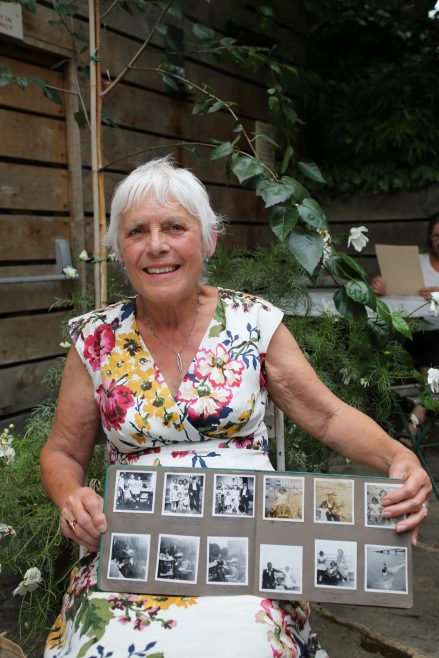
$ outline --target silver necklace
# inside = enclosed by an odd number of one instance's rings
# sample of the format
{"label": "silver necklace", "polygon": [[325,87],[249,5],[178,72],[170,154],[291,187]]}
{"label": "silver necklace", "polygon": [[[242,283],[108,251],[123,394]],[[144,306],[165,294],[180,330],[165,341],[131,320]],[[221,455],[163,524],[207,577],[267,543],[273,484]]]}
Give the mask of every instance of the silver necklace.
{"label": "silver necklace", "polygon": [[194,330],[196,323],[198,315],[200,304],[199,297],[200,299],[200,288],[198,288],[196,309],[194,319],[192,326],[181,347],[180,350],[175,350],[158,336],[155,331],[151,322],[150,316],[147,314],[147,319],[148,325],[153,335],[158,342],[169,351],[173,353],[176,357],[177,366],[180,374],[183,370],[182,354]]}

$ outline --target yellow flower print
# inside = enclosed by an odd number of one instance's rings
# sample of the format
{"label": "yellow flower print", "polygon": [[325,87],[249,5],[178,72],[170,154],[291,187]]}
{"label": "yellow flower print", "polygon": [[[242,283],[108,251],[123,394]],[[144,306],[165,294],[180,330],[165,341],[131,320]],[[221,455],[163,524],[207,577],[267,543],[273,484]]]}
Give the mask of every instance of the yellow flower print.
{"label": "yellow flower print", "polygon": [[143,348],[140,336],[137,332],[133,331],[128,333],[122,333],[117,336],[116,343],[116,347],[126,354],[126,356],[135,357],[139,352],[144,351]]}
{"label": "yellow flower print", "polygon": [[143,610],[157,605],[161,611],[167,611],[170,607],[174,606],[186,608],[193,605],[197,604],[197,597],[159,596],[139,595],[136,601],[136,605],[142,605]]}

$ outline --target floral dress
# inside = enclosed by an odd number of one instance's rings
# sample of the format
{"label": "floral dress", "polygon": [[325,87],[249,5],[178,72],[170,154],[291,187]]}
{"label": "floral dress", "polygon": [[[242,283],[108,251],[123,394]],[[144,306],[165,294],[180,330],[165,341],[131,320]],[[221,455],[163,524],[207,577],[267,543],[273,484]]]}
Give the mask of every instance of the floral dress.
{"label": "floral dress", "polygon": [[[282,312],[266,301],[230,290],[219,289],[215,313],[174,398],[141,336],[136,323],[134,297],[70,321],[70,335],[91,377],[106,436],[110,462],[122,464],[270,470],[267,433],[264,421],[267,393],[264,383],[264,362],[268,344],[282,317]],[[325,656],[309,626],[309,607],[307,603],[280,602],[249,595],[185,597],[124,594],[101,592],[96,589],[96,557],[87,556],[79,568],[74,568],[61,610],[48,639],[44,658],[121,658],[139,656],[150,658],[203,658],[208,653],[211,658],[253,658]]]}

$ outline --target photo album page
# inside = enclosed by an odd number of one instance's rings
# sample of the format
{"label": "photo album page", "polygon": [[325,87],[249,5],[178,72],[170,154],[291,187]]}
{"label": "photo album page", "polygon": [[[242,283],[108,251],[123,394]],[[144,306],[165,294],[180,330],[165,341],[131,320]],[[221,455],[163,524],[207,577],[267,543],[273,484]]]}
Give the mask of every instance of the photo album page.
{"label": "photo album page", "polygon": [[101,539],[98,585],[104,591],[190,596],[250,594],[271,598],[399,607],[410,607],[412,603],[412,582],[410,533],[396,534],[395,519],[384,519],[381,515],[383,497],[391,490],[402,485],[400,481],[381,478],[286,472],[195,469],[111,465],[108,469],[105,492],[105,510],[109,527]]}

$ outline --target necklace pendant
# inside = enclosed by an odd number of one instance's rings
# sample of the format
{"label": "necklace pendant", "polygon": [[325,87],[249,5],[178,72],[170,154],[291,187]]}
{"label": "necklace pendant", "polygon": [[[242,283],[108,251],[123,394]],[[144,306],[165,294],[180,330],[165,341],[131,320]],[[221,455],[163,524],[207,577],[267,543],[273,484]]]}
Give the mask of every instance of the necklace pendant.
{"label": "necklace pendant", "polygon": [[182,361],[181,354],[177,352],[176,355],[177,366],[180,373],[183,371],[183,365]]}

